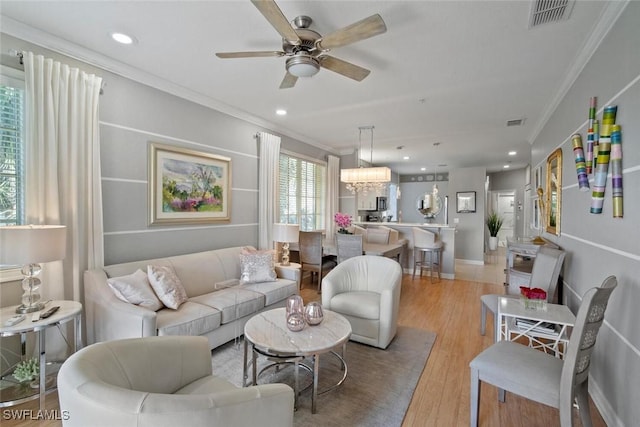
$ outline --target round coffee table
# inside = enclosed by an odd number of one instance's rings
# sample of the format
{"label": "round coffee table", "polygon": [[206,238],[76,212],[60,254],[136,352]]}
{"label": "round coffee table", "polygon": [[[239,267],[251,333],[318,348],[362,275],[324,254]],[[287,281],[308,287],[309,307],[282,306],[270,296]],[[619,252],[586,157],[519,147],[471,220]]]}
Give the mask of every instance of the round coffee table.
{"label": "round coffee table", "polygon": [[[337,313],[327,310],[323,310],[324,320],[319,325],[313,326],[306,325],[302,331],[296,332],[291,331],[286,327],[285,308],[278,308],[257,314],[246,322],[244,330],[244,347],[243,386],[247,386],[248,372],[248,347],[252,347],[252,384],[257,384],[257,358],[261,355],[273,360],[294,364],[296,408],[298,395],[298,371],[300,363],[305,357],[312,357],[313,361],[312,404],[311,412],[316,414],[316,404],[317,396],[334,389],[343,383],[347,375],[347,367],[344,357],[347,342],[352,332],[351,326],[347,319]],[[320,355],[329,352],[333,353],[340,361],[344,370],[343,377],[333,386],[318,393],[318,379],[320,359]],[[341,355],[333,350],[341,346],[342,350]]]}

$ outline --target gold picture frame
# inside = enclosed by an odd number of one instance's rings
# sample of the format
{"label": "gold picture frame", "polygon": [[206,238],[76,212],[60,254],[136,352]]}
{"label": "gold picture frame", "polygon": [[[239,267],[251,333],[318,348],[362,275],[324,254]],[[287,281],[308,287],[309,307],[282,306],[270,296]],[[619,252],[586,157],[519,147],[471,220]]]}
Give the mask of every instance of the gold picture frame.
{"label": "gold picture frame", "polygon": [[559,236],[560,232],[562,197],[562,167],[563,161],[561,148],[558,148],[548,156],[546,164],[546,198],[545,202],[546,206],[545,216],[546,232]]}
{"label": "gold picture frame", "polygon": [[176,224],[197,224],[231,220],[231,158],[154,142],[150,142],[149,147],[148,182],[149,204],[149,225]]}

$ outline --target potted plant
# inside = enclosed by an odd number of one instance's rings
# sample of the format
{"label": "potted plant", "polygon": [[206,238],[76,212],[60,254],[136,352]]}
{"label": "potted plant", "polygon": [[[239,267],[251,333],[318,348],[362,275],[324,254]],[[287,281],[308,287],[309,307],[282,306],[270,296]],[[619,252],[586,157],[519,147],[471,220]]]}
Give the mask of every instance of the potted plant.
{"label": "potted plant", "polygon": [[497,248],[498,240],[497,236],[500,229],[503,223],[503,220],[497,213],[493,212],[486,218],[486,224],[489,230],[490,235],[489,244],[489,250],[496,250]]}

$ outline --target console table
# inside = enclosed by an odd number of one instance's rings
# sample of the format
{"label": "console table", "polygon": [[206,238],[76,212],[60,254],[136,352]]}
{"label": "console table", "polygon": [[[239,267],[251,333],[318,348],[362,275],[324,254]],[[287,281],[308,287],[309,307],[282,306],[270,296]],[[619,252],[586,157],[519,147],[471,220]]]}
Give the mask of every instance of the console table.
{"label": "console table", "polygon": [[560,247],[545,239],[543,243],[534,243],[533,239],[527,237],[511,238],[507,237],[506,264],[505,274],[506,278],[505,284],[511,289],[509,293],[514,294],[519,294],[519,287],[528,285],[531,274],[532,263],[519,267],[514,267],[515,258],[519,256],[531,258],[535,258],[541,246],[545,246],[557,249]]}

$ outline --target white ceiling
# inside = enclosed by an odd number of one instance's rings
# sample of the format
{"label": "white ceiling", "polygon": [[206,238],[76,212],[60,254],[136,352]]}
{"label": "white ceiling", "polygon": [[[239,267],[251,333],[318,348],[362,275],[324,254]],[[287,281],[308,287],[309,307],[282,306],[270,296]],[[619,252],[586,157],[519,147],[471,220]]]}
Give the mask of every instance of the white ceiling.
{"label": "white ceiling", "polygon": [[[371,74],[359,83],[323,68],[315,77],[300,79],[294,89],[278,89],[285,72],[284,58],[218,59],[213,53],[233,51],[281,50],[281,38],[249,0],[219,1],[1,1],[2,31],[85,60],[167,90],[185,93],[188,97],[301,140],[343,154],[358,147],[358,127],[375,125],[373,160],[403,174],[420,173],[420,168],[447,170],[459,167],[484,166],[490,171],[500,170],[510,161],[512,168],[523,168],[529,161],[530,143],[591,52],[601,33],[609,2],[577,1],[568,20],[528,29],[531,1],[278,1],[280,8],[289,21],[299,15],[309,15],[314,21],[311,28],[324,35],[378,12],[386,23],[387,33],[332,51],[332,55],[371,70]],[[114,43],[108,35],[115,30],[133,35],[138,42],[128,47]],[[363,134],[363,156],[367,161],[371,157],[369,132]],[[524,126],[507,128],[507,120],[524,118]],[[289,110],[285,117],[274,115],[277,108]],[[509,150],[518,151],[516,156],[508,157]]]}

